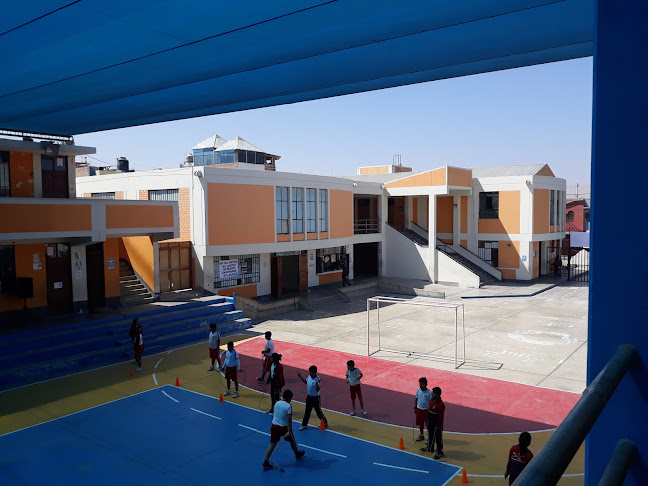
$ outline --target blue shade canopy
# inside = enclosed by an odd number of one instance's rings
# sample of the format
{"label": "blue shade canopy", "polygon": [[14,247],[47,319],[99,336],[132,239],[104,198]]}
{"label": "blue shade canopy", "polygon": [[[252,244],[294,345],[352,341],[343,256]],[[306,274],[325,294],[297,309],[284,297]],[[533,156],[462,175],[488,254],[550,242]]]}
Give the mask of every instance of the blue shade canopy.
{"label": "blue shade canopy", "polygon": [[192,117],[277,105],[593,55],[594,0],[465,0],[457,1],[425,0],[254,0],[224,1],[183,0],[21,0],[4,9],[0,21],[0,57],[3,70],[0,85],[0,128],[70,135]]}

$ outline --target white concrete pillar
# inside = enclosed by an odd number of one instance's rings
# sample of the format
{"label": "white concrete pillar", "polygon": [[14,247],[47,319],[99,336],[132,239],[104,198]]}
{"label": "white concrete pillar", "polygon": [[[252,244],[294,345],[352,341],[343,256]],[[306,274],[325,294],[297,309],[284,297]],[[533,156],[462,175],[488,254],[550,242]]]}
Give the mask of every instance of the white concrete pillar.
{"label": "white concrete pillar", "polygon": [[436,283],[438,280],[438,257],[436,248],[437,230],[437,224],[436,220],[437,210],[437,206],[436,195],[430,193],[428,211],[429,217],[429,241],[428,264],[428,272],[431,283]]}
{"label": "white concrete pillar", "polygon": [[75,245],[70,247],[71,262],[72,292],[74,312],[84,314],[88,312],[87,270],[86,253],[86,247],[83,245]]}
{"label": "white concrete pillar", "polygon": [[460,246],[460,238],[461,216],[461,196],[453,196],[453,245]]}

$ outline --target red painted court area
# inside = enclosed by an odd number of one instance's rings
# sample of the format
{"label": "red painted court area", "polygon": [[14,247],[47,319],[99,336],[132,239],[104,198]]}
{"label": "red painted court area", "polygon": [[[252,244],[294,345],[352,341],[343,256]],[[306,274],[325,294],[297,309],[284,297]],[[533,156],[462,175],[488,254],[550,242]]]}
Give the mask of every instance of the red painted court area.
{"label": "red painted court area", "polygon": [[[525,431],[536,431],[555,428],[562,420],[581,396],[577,394],[492,379],[392,362],[376,358],[343,353],[304,345],[275,341],[276,352],[281,353],[287,387],[295,392],[295,399],[304,402],[307,388],[297,377],[298,370],[306,377],[309,365],[316,365],[322,382],[322,407],[344,413],[349,413],[351,409],[349,389],[345,382],[346,361],[352,359],[363,372],[362,389],[368,419],[385,423],[409,427],[414,427],[414,396],[418,387],[418,379],[423,376],[427,377],[429,389],[437,385],[443,389],[442,397],[446,405],[445,430],[449,432],[476,433],[505,433]],[[236,348],[241,356],[241,366],[246,372],[244,385],[267,393],[270,387],[256,381],[261,371],[261,354],[266,340],[261,337],[238,344]],[[355,410],[359,412],[358,402]]]}

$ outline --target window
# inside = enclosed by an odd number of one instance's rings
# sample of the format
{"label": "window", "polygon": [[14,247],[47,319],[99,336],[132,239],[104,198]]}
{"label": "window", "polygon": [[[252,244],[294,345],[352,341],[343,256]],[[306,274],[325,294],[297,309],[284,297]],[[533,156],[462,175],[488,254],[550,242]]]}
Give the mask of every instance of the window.
{"label": "window", "polygon": [[214,164],[231,164],[236,162],[236,154],[234,150],[225,150],[221,151],[215,151],[215,157]]}
{"label": "window", "polygon": [[193,149],[193,161],[195,166],[199,166],[210,165],[214,164],[214,152],[213,148],[207,148],[203,149]]}
{"label": "window", "polygon": [[316,216],[316,204],[317,190],[313,188],[307,188],[307,202],[306,213],[307,221],[307,233],[317,233]]}
{"label": "window", "polygon": [[552,225],[556,224],[555,212],[556,204],[556,191],[551,190],[553,191],[550,191],[550,225]]}
{"label": "window", "polygon": [[568,213],[567,211],[566,220],[568,222],[573,222],[574,220],[574,211],[569,211]]}
{"label": "window", "polygon": [[342,258],[346,258],[346,247],[334,247],[332,248],[316,249],[316,272],[321,273],[339,270],[342,268]]}
{"label": "window", "polygon": [[0,197],[11,197],[11,188],[9,168],[10,167],[9,163],[10,153],[5,151],[0,151]]}
{"label": "window", "polygon": [[325,189],[320,189],[319,192],[319,222],[320,220],[319,229],[320,232],[328,232],[328,191]]}
{"label": "window", "polygon": [[16,278],[15,263],[15,253],[13,245],[0,245],[0,293],[5,293],[13,291]]}
{"label": "window", "polygon": [[115,199],[115,192],[100,192],[98,193],[91,193],[91,197],[96,198],[106,198]]}
{"label": "window", "polygon": [[292,188],[292,211],[293,229],[293,233],[304,233],[303,224],[303,188]]}
{"label": "window", "polygon": [[67,157],[57,157],[55,160],[52,156],[41,155],[41,169],[45,171],[67,171]]}
{"label": "window", "polygon": [[276,234],[289,234],[289,198],[288,187],[276,187]]}
{"label": "window", "polygon": [[149,196],[149,200],[154,201],[179,201],[179,189],[165,189],[163,190],[149,190],[148,192]]}
{"label": "window", "polygon": [[214,257],[214,288],[221,288],[260,282],[260,254],[250,254],[248,255],[240,255],[220,256]]}
{"label": "window", "polygon": [[498,219],[499,215],[499,192],[480,192],[479,197],[479,219]]}
{"label": "window", "polygon": [[478,241],[478,255],[480,258],[494,267],[498,267],[498,241]]}

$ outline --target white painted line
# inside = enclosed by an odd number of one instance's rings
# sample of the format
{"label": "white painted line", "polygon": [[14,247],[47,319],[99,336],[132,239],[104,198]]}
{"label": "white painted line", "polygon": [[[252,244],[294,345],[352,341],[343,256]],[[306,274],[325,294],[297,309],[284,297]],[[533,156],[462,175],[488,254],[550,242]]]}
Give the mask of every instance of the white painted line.
{"label": "white painted line", "polygon": [[172,400],[176,402],[177,403],[179,403],[179,400],[176,399],[167,394],[166,392],[162,390],[162,393]]}
{"label": "white painted line", "polygon": [[310,446],[303,444],[298,444],[299,446],[310,449],[328,454],[335,456],[341,457],[343,458],[347,458],[347,456],[345,455],[340,454],[320,449]]}
{"label": "white painted line", "polygon": [[[488,475],[472,474],[468,474],[468,478],[469,477],[494,478],[504,477],[503,476],[502,474],[494,475]],[[573,477],[584,476],[584,473],[576,473],[572,474],[564,474],[560,477]],[[457,477],[461,471],[460,471],[456,473]]]}
{"label": "white painted line", "polygon": [[421,470],[391,465],[380,463],[375,462],[372,464],[376,465],[395,469],[403,470],[420,473],[429,473],[429,471],[425,470]]}
{"label": "white painted line", "polygon": [[154,367],[156,370],[158,366],[163,359],[164,358],[160,358]]}
{"label": "white painted line", "polygon": [[194,408],[189,408],[192,410],[196,412],[210,417],[215,419],[222,420],[221,418],[214,415],[209,414],[205,412],[198,410]]}
{"label": "white painted line", "polygon": [[271,434],[259,430],[242,424],[238,424],[239,426],[255,432],[268,436],[272,435]]}
{"label": "white painted line", "polygon": [[152,374],[152,375],[154,383],[156,384],[154,385],[158,385],[158,384],[155,373]]}

